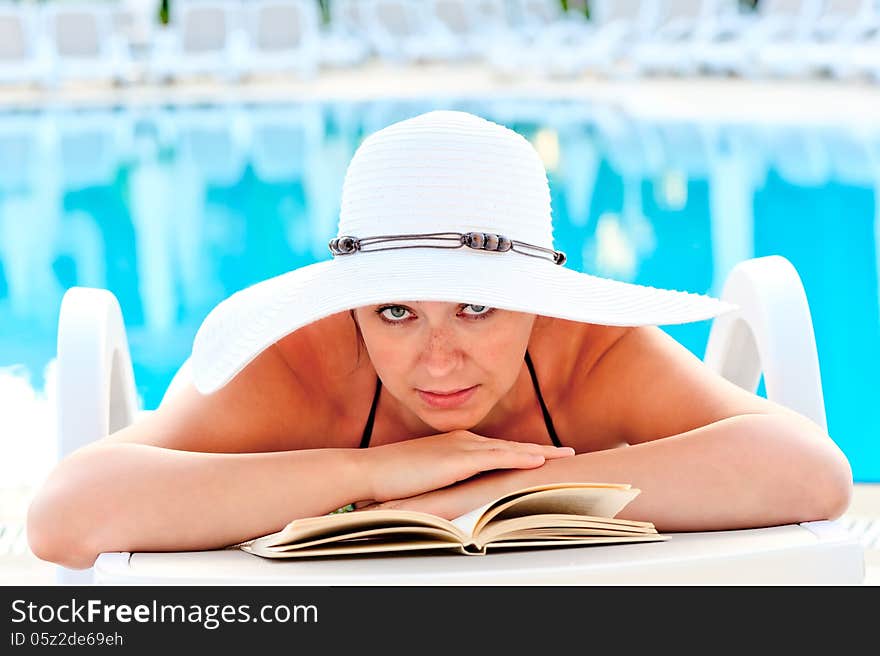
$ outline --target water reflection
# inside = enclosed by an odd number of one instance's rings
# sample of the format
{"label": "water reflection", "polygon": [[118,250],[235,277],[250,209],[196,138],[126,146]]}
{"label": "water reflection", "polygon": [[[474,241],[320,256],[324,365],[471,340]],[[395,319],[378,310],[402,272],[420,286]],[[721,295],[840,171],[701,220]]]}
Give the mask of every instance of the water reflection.
{"label": "water reflection", "polygon": [[[730,269],[743,259],[777,253],[788,257],[800,272],[810,300],[820,353],[830,431],[850,457],[859,480],[880,480],[880,449],[874,440],[880,419],[865,415],[880,363],[878,284],[880,229],[880,126],[786,126],[639,120],[612,107],[569,102],[424,100],[351,103],[150,107],[0,113],[0,366],[16,365],[15,374],[5,371],[0,396],[4,403],[0,431],[6,441],[27,428],[28,420],[9,418],[13,408],[45,414],[35,399],[47,399],[45,369],[54,356],[58,311],[64,290],[73,285],[108,288],[119,298],[127,325],[139,393],[146,408],[156,407],[177,366],[186,358],[197,326],[218,300],[256,281],[328,257],[326,242],[335,233],[342,182],[348,162],[364,136],[391,123],[437,107],[469,110],[510,126],[532,141],[547,167],[553,203],[556,246],[567,252],[572,268],[637,283],[718,294]],[[702,323],[663,327],[701,357],[710,325]],[[32,402],[20,402],[24,383],[32,390]]]}

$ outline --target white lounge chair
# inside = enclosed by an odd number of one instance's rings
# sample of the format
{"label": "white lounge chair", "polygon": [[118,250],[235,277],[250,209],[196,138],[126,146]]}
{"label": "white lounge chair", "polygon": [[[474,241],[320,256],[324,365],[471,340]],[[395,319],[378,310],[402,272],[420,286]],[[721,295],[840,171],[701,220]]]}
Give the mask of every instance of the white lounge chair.
{"label": "white lounge chair", "polygon": [[238,81],[244,67],[247,48],[247,34],[242,24],[241,0],[173,0],[169,24],[156,31],[148,69],[148,77],[154,81],[173,81],[186,78],[205,77],[227,81]]}
{"label": "white lounge chair", "polygon": [[653,28],[636,40],[627,53],[627,59],[634,72],[642,74],[669,73],[679,75],[691,75],[698,72],[698,66],[694,56],[694,45],[711,38],[718,26],[729,20],[738,11],[738,0],[661,0],[656,4]]}
{"label": "white lounge chair", "polygon": [[850,12],[845,19],[825,30],[825,35],[803,54],[811,70],[818,74],[827,74],[833,77],[844,79],[862,77],[874,78],[880,80],[880,4],[873,0],[861,0],[858,8]]}
{"label": "white lounge chair", "polygon": [[694,49],[694,57],[700,70],[705,72],[733,74],[745,77],[755,77],[763,74],[758,54],[767,46],[774,43],[796,43],[808,38],[821,13],[823,0],[762,0],[753,13],[734,14],[716,24],[714,30],[705,34]]}
{"label": "white lounge chair", "polygon": [[440,21],[433,19],[429,9],[429,0],[364,0],[362,9],[364,24],[367,29],[367,37],[377,55],[389,62],[396,63],[447,61],[460,59],[464,53],[459,41]]}
{"label": "white lounge chair", "polygon": [[852,60],[855,47],[867,42],[880,25],[880,17],[874,0],[823,0],[814,21],[807,31],[796,34],[796,38],[774,40],[762,46],[756,54],[758,70],[763,74],[788,77],[805,77],[823,73],[845,73],[846,64],[858,65]]}
{"label": "white lounge chair", "polygon": [[332,67],[346,67],[362,63],[373,54],[372,46],[367,37],[368,30],[365,25],[362,0],[329,0],[329,23],[322,28],[320,58],[321,64]]}
{"label": "white lounge chair", "polygon": [[519,76],[525,71],[540,76],[569,78],[588,73],[603,75],[616,75],[630,44],[652,31],[656,14],[651,0],[594,0],[591,4],[591,13],[589,22],[572,12],[540,29],[528,29],[514,38],[495,44],[489,58],[495,70],[506,76]]}
{"label": "white lounge chair", "polygon": [[487,50],[495,41],[509,37],[511,28],[505,0],[429,0],[428,7],[431,18],[454,39],[459,43],[456,52],[459,58],[483,58]]}
{"label": "white lounge chair", "polygon": [[120,85],[131,81],[133,73],[132,58],[128,44],[114,26],[115,10],[112,4],[89,1],[83,2],[53,3],[44,7],[42,11],[45,31],[48,37],[52,54],[52,83],[61,83],[69,80],[84,81],[109,81]]}
{"label": "white lounge chair", "polygon": [[14,4],[5,0],[0,6],[0,85],[10,84],[44,86],[50,82],[52,58],[50,45],[39,20],[38,9],[31,5]]}
{"label": "white lounge chair", "polygon": [[321,42],[320,33],[320,20],[317,3],[312,0],[252,0],[243,4],[242,20],[247,36],[247,45],[243,53],[240,73],[245,76],[258,76],[266,74],[294,72],[305,78],[312,78],[316,74],[319,62]]}
{"label": "white lounge chair", "polygon": [[[640,581],[691,582],[860,582],[864,574],[863,549],[832,521],[733,533],[728,541],[722,531],[707,539],[707,534],[680,534],[682,545],[669,552],[640,552],[622,562],[594,546],[584,553],[577,565],[570,554],[542,556],[541,566],[515,570],[504,567],[522,556],[499,557],[488,569],[469,573],[478,579],[501,583],[527,579],[531,582],[564,581],[569,573],[604,582],[634,582],[633,576],[648,576]],[[799,275],[786,258],[775,255],[739,262],[727,276],[721,297],[740,306],[739,310],[713,320],[704,357],[707,367],[753,393],[763,373],[768,398],[796,410],[827,430],[818,356],[808,302]],[[123,317],[116,297],[108,290],[74,287],[66,291],[61,306],[58,331],[58,433],[60,458],[137,420],[150,411],[139,407]],[[267,580],[252,556],[225,551],[208,551],[204,561],[192,561],[193,554],[148,554],[146,570],[131,570],[130,553],[101,554],[94,568],[98,582],[219,581]],[[459,563],[429,559],[409,563],[407,574],[398,571],[393,580],[462,579],[474,559],[458,559]],[[324,565],[298,563],[287,578],[338,580],[338,575],[351,581],[385,581],[376,572],[337,570],[334,576]],[[159,408],[191,379],[187,359],[172,379],[160,403]],[[92,572],[58,568],[59,582],[81,581]],[[385,575],[401,565],[394,558],[379,567]],[[187,557],[188,574],[182,574],[177,559]],[[275,583],[283,573],[273,568]]]}

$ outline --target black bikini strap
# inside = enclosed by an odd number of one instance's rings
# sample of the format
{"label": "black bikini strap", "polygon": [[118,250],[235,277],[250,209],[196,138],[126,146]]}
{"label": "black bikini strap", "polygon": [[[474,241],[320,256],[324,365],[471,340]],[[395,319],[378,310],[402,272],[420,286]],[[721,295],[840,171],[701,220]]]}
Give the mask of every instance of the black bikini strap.
{"label": "black bikini strap", "polygon": [[527,350],[526,349],[525,358],[538,398],[548,432],[554,445],[558,447],[562,447],[555,430],[552,420],[541,393],[533,363]]}
{"label": "black bikini strap", "polygon": [[367,448],[370,442],[374,419],[377,406],[381,389],[381,380],[377,375],[377,381],[373,400],[367,422],[365,426],[361,441],[360,448]]}

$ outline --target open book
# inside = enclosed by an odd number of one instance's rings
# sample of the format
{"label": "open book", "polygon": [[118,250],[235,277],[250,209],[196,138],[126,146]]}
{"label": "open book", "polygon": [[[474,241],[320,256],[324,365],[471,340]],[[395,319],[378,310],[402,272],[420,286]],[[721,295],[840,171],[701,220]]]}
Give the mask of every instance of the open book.
{"label": "open book", "polygon": [[669,539],[658,533],[651,522],[619,519],[614,518],[641,491],[625,484],[585,483],[559,483],[530,487],[508,494],[452,520],[422,512],[390,509],[363,510],[293,520],[280,531],[241,543],[235,547],[258,556],[269,558],[290,558],[433,549],[445,549],[469,555],[484,555],[489,548],[539,547],[655,541]]}

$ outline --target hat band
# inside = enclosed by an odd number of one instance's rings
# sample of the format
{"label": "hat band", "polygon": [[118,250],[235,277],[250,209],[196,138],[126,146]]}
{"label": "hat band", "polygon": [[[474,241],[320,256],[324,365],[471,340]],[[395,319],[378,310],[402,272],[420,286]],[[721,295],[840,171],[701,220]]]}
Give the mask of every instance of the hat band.
{"label": "hat band", "polygon": [[[364,252],[414,248],[438,248],[442,249],[466,247],[477,250],[503,253],[511,251],[530,256],[549,260],[559,265],[565,264],[566,256],[564,252],[513,240],[498,234],[478,232],[459,233],[455,232],[433,233],[377,236],[360,238],[350,236],[341,236],[329,240],[329,249],[334,256],[349,255],[359,252]],[[378,247],[374,245],[387,242],[398,244],[402,242],[419,242],[415,243]]]}

